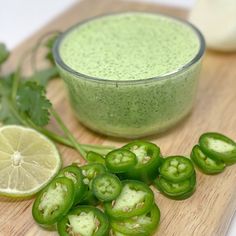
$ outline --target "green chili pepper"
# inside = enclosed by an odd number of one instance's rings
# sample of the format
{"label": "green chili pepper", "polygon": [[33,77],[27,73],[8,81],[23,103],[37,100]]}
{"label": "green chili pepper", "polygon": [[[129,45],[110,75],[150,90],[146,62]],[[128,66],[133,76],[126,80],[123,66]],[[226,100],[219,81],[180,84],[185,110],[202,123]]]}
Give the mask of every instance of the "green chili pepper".
{"label": "green chili pepper", "polygon": [[60,236],[72,236],[76,235],[91,236],[104,236],[108,235],[109,227],[109,221],[106,215],[100,210],[94,207],[90,206],[79,206],[79,207],[72,209],[63,219],[58,222],[57,226],[58,232]]}
{"label": "green chili pepper", "polygon": [[[111,228],[110,233],[109,235],[112,236],[128,236],[130,235],[126,235],[117,231],[116,232],[113,228],[112,230]],[[145,234],[144,236],[146,236]]]}
{"label": "green chili pepper", "polygon": [[160,220],[160,211],[158,207],[154,204],[150,212],[147,213],[142,215],[133,217],[131,218],[118,221],[112,219],[111,221],[111,225],[112,229],[116,232],[119,232],[125,235],[140,236],[146,236],[153,234],[157,228],[159,224]]}
{"label": "green chili pepper", "polygon": [[97,206],[99,203],[99,201],[95,196],[92,191],[93,190],[88,189],[87,190],[83,198],[80,202],[80,205],[88,205]]}
{"label": "green chili pepper", "polygon": [[82,171],[83,179],[84,184],[88,185],[91,190],[92,179],[93,180],[97,175],[99,175],[106,172],[105,166],[99,163],[92,163],[82,166],[81,167]]}
{"label": "green chili pepper", "polygon": [[89,163],[99,163],[105,165],[105,160],[102,155],[99,154],[95,152],[91,151],[90,150],[87,154],[86,159],[88,162]]}
{"label": "green chili pepper", "polygon": [[169,198],[177,200],[181,200],[185,199],[189,197],[194,193],[196,186],[196,176],[195,172],[193,173],[191,177],[183,181],[179,182],[178,183],[169,181],[162,177],[161,176],[157,178],[154,182],[154,186],[164,195]]}
{"label": "green chili pepper", "polygon": [[160,168],[160,175],[167,180],[171,181],[172,182],[180,182],[185,180],[189,178],[194,172],[194,167],[191,160],[185,157],[181,156],[171,156],[166,158],[165,158]]}
{"label": "green chili pepper", "polygon": [[140,180],[148,184],[152,183],[155,178],[157,177],[158,173],[158,169],[162,162],[161,158],[160,149],[158,146],[152,143],[145,141],[133,141],[122,148],[127,149],[135,154],[137,158],[138,162],[134,167],[124,174],[127,179],[135,179]]}
{"label": "green chili pepper", "polygon": [[81,169],[77,166],[73,165],[71,165],[64,168],[59,172],[58,177],[66,177],[72,180],[74,184],[75,190],[75,198],[74,205],[78,204],[82,199],[84,196],[86,191],[86,187],[83,181],[83,177]]}
{"label": "green chili pepper", "polygon": [[39,224],[45,226],[49,226],[55,224],[59,220],[69,211],[72,206],[74,202],[75,195],[74,184],[72,180],[65,177],[58,177],[51,182],[47,187],[42,190],[36,198],[32,210],[32,214],[35,221]]}
{"label": "green chili pepper", "polygon": [[225,167],[225,166],[224,162],[209,157],[203,153],[199,145],[195,145],[192,150],[191,157],[192,160],[199,170],[206,174],[216,174],[224,171]]}
{"label": "green chili pepper", "polygon": [[92,163],[82,166],[81,167],[82,171],[83,179],[84,184],[87,186],[85,195],[80,203],[82,204],[97,205],[99,202],[97,198],[95,196],[92,191],[92,182],[95,177],[102,174],[106,172],[105,166],[99,163]]}
{"label": "green chili pepper", "polygon": [[92,190],[94,194],[99,200],[103,202],[106,201],[111,201],[117,198],[121,191],[122,187],[122,185],[118,177],[112,174],[108,173],[104,173],[95,177],[92,183]]}
{"label": "green chili pepper", "polygon": [[144,183],[139,181],[131,180],[126,180],[121,182],[123,186],[121,192],[117,199],[113,200],[112,202],[108,202],[104,204],[105,210],[108,215],[112,218],[119,219],[117,220],[125,219],[136,216],[144,214],[150,211],[153,206],[154,202],[154,195],[151,189]]}
{"label": "green chili pepper", "polygon": [[202,135],[201,135],[199,139],[199,144],[201,149],[205,154],[211,158],[222,161],[228,165],[230,165],[236,163],[236,144],[234,141],[227,137],[221,134],[217,133],[206,133]]}
{"label": "green chili pepper", "polygon": [[137,164],[137,159],[136,155],[132,152],[128,150],[124,149],[117,149],[110,152],[106,155],[105,162],[107,167],[110,172],[115,173],[122,173],[127,172]]}

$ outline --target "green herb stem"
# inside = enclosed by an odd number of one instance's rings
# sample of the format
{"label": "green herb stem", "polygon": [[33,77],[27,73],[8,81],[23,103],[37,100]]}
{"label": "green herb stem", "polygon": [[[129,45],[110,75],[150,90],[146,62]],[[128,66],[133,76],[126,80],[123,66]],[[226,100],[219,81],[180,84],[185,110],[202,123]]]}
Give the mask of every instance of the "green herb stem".
{"label": "green herb stem", "polygon": [[13,80],[12,92],[11,97],[12,95],[12,100],[15,104],[16,100],[16,96],[18,88],[18,87],[20,80],[21,69],[19,65],[14,75]]}
{"label": "green herb stem", "polygon": [[21,124],[25,126],[29,126],[28,122],[24,119],[22,117],[18,112],[14,105],[13,106],[12,101],[11,103],[9,100],[8,105],[11,111],[14,116]]}
{"label": "green herb stem", "polygon": [[[40,127],[34,125],[34,126],[31,125],[29,126],[37,130],[45,135],[52,140],[63,145],[67,146],[71,148],[75,148],[73,143],[67,138],[59,135],[47,129]],[[85,152],[93,151],[98,153],[102,155],[106,155],[106,154],[116,148],[112,146],[106,146],[87,144],[81,144],[77,142],[77,143],[83,150]]]}
{"label": "green herb stem", "polygon": [[74,136],[69,130],[64,123],[56,111],[52,108],[50,109],[51,113],[57,122],[60,127],[71,142],[74,146],[74,147],[82,156],[82,157],[86,159],[86,152],[82,149],[80,144],[79,144]]}
{"label": "green herb stem", "polygon": [[[61,136],[47,129],[37,126],[29,119],[24,118],[21,116],[19,114],[15,108],[11,103],[9,103],[9,107],[11,110],[11,111],[15,117],[22,125],[33,128],[42,133],[52,140],[56,142],[72,148],[75,148],[75,144],[71,142],[68,138]],[[79,145],[83,151],[83,154],[86,155],[86,152],[93,151],[98,153],[102,155],[106,155],[106,154],[111,151],[116,147],[110,146],[93,145],[89,144],[80,144],[75,140],[78,146]]]}

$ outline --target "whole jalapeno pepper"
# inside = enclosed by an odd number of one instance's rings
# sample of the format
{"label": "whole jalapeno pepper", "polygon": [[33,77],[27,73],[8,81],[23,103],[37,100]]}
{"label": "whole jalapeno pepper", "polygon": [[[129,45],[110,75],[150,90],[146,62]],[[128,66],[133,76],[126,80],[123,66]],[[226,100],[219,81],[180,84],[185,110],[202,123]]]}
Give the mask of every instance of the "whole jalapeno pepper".
{"label": "whole jalapeno pepper", "polygon": [[80,206],[78,207],[73,209],[65,216],[58,222],[57,227],[59,235],[62,236],[82,235],[85,236],[104,236],[108,235],[109,227],[109,221],[107,216],[100,210],[99,209],[92,206]]}
{"label": "whole jalapeno pepper", "polygon": [[149,187],[149,186],[142,182],[133,180],[126,180],[121,182],[123,186],[120,195],[114,200],[112,202],[108,202],[104,204],[105,210],[108,215],[112,218],[119,219],[117,220],[126,219],[135,216],[141,215],[146,213],[150,211],[153,206],[154,202],[154,195],[152,191]]}
{"label": "whole jalapeno pepper", "polygon": [[189,178],[194,172],[194,167],[191,160],[185,157],[181,156],[169,156],[171,157],[164,158],[164,160],[159,170],[160,171],[160,175],[167,180],[171,181],[172,182],[180,182],[185,180]]}
{"label": "whole jalapeno pepper", "polygon": [[59,220],[69,211],[72,206],[74,202],[75,195],[74,184],[72,180],[65,177],[57,177],[39,193],[34,202],[32,209],[32,214],[35,221],[39,224],[43,226],[49,226],[55,224]]}
{"label": "whole jalapeno pepper", "polygon": [[147,141],[134,141],[130,143],[129,143],[123,147],[123,148],[128,150],[132,152],[136,155],[138,161],[136,165],[131,169],[129,171],[125,173],[125,177],[129,179],[133,179],[140,180],[148,184],[151,184],[158,174],[158,169],[162,162],[160,151],[160,148],[156,145]]}
{"label": "whole jalapeno pepper", "polygon": [[75,189],[75,198],[74,205],[78,204],[82,199],[83,198],[86,191],[86,187],[83,181],[83,177],[81,169],[77,166],[72,164],[73,165],[68,166],[64,168],[59,172],[58,177],[65,177],[70,179],[73,181]]}
{"label": "whole jalapeno pepper", "polygon": [[92,183],[92,190],[94,194],[99,200],[103,202],[107,201],[111,201],[117,198],[121,191],[122,187],[122,185],[118,177],[112,174],[108,173],[104,173],[95,177]]}
{"label": "whole jalapeno pepper", "polygon": [[225,168],[225,163],[222,161],[215,159],[209,157],[203,153],[199,145],[195,145],[192,150],[191,154],[191,158],[194,163],[198,168],[201,171],[206,174],[217,174],[223,172]]}
{"label": "whole jalapeno pepper", "polygon": [[236,163],[236,143],[231,139],[219,133],[209,132],[211,133],[205,133],[200,136],[199,140],[199,144],[202,151],[208,156],[217,160],[223,161],[226,165],[230,165]]}
{"label": "whole jalapeno pepper", "polygon": [[147,213],[142,215],[133,217],[131,218],[118,221],[112,219],[111,221],[111,225],[112,229],[116,232],[119,232],[125,235],[140,236],[150,235],[154,233],[156,230],[160,222],[160,211],[158,207],[154,204],[150,212]]}
{"label": "whole jalapeno pepper", "polygon": [[138,162],[137,159],[136,155],[132,152],[128,150],[124,149],[120,148],[122,149],[117,149],[112,151],[107,154],[105,160],[106,166],[110,172],[115,173],[124,173],[130,171],[130,169],[134,167],[137,163]]}
{"label": "whole jalapeno pepper", "polygon": [[154,186],[164,195],[169,198],[176,200],[183,200],[191,196],[194,192],[196,188],[196,176],[195,172],[193,173],[191,177],[183,181],[176,183],[177,182],[172,182],[160,176],[154,182]]}
{"label": "whole jalapeno pepper", "polygon": [[87,189],[83,198],[81,202],[79,203],[83,204],[96,205],[100,202],[98,200],[93,193],[92,188],[92,182],[95,177],[106,172],[105,166],[99,163],[89,163],[91,164],[86,164],[88,165],[81,166],[83,178],[83,181],[86,186],[86,190]]}
{"label": "whole jalapeno pepper", "polygon": [[88,162],[89,163],[99,163],[105,165],[105,160],[103,156],[95,152],[91,151],[90,150],[87,154],[86,159]]}

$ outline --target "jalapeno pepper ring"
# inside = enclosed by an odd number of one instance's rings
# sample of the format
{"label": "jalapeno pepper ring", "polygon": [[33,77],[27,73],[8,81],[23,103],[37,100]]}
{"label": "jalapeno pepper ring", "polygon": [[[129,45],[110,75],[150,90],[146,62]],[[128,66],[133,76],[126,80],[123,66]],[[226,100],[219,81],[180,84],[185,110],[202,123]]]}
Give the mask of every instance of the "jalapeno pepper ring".
{"label": "jalapeno pepper ring", "polygon": [[196,174],[194,173],[190,178],[183,181],[182,182],[174,183],[167,180],[162,177],[158,177],[154,182],[154,186],[164,195],[169,198],[176,200],[183,200],[191,196],[194,192],[196,188]]}
{"label": "jalapeno pepper ring", "polygon": [[131,180],[126,180],[121,182],[123,186],[120,195],[114,200],[112,202],[108,202],[104,204],[105,210],[108,215],[112,218],[119,219],[124,219],[144,214],[150,211],[153,206],[154,202],[154,195],[151,189],[144,183],[139,181]]}
{"label": "jalapeno pepper ring", "polygon": [[86,159],[88,162],[89,163],[99,163],[105,165],[105,160],[102,155],[99,154],[95,152],[91,151],[90,150],[87,154]]}
{"label": "jalapeno pepper ring", "polygon": [[205,133],[200,136],[199,140],[199,144],[202,151],[208,156],[214,159],[222,161],[228,165],[230,165],[236,163],[236,143],[231,139],[227,137],[222,134],[211,132],[207,133]]}
{"label": "jalapeno pepper ring", "polygon": [[73,181],[75,189],[75,198],[74,205],[75,205],[80,202],[84,195],[86,191],[86,187],[83,181],[83,177],[81,169],[77,166],[73,165],[71,165],[64,168],[59,172],[58,177],[65,177],[70,179]]}
{"label": "jalapeno pepper ring", "polygon": [[105,162],[107,167],[110,172],[115,173],[124,173],[130,171],[130,169],[134,167],[137,163],[138,162],[137,159],[136,155],[132,152],[128,150],[124,149],[120,148],[122,149],[117,149],[110,152],[106,155]]}
{"label": "jalapeno pepper ring", "polygon": [[58,232],[60,236],[82,235],[84,235],[103,236],[108,235],[109,227],[109,221],[107,217],[102,211],[97,208],[90,206],[80,206],[72,210],[58,222],[57,226]]}
{"label": "jalapeno pepper ring", "polygon": [[92,191],[92,185],[93,179],[97,176],[106,172],[105,166],[99,163],[89,163],[91,164],[86,164],[88,165],[81,166],[83,178],[83,181],[86,186],[86,191],[83,198],[80,203],[82,204],[86,204],[97,205],[99,202],[97,198],[94,195]]}
{"label": "jalapeno pepper ring", "polygon": [[103,202],[106,201],[111,201],[117,198],[121,191],[122,187],[122,185],[118,177],[112,174],[108,173],[104,173],[95,177],[92,183],[92,190],[94,194],[99,200]]}
{"label": "jalapeno pepper ring", "polygon": [[192,150],[191,154],[191,158],[194,163],[198,168],[201,171],[206,174],[217,174],[223,172],[225,168],[225,163],[222,161],[215,159],[211,158],[203,153],[199,145],[195,145]]}
{"label": "jalapeno pepper ring", "polygon": [[98,175],[99,175],[106,172],[105,166],[99,163],[92,163],[82,166],[81,166],[83,178],[84,185],[85,183],[91,189],[92,180]]}
{"label": "jalapeno pepper ring", "polygon": [[[130,235],[125,235],[125,234],[118,232],[120,231],[114,231],[116,230],[112,229],[111,228],[109,236],[128,236]],[[143,235],[146,236],[148,235]]]}
{"label": "jalapeno pepper ring", "polygon": [[59,220],[69,211],[72,206],[74,202],[75,195],[74,184],[72,180],[65,177],[58,177],[51,182],[48,186],[42,190],[36,198],[32,208],[32,214],[35,221],[39,224],[45,226],[49,226],[55,224]]}
{"label": "jalapeno pepper ring", "polygon": [[156,145],[147,141],[133,141],[124,146],[123,148],[128,150],[132,152],[136,155],[138,161],[136,165],[131,169],[127,172],[125,173],[125,177],[128,179],[133,179],[140,180],[148,184],[151,184],[158,174],[158,169],[160,166],[162,162],[162,160],[160,152],[160,148]]}
{"label": "jalapeno pepper ring", "polygon": [[181,156],[171,156],[166,158],[165,158],[163,163],[160,168],[160,175],[165,178],[165,179],[175,183],[183,181],[189,178],[194,172],[194,167],[191,160],[185,157]]}
{"label": "jalapeno pepper ring", "polygon": [[119,221],[112,219],[111,221],[111,225],[112,229],[116,232],[119,232],[125,235],[139,236],[150,235],[156,230],[160,222],[160,211],[158,207],[154,204],[150,212],[147,213],[142,215]]}

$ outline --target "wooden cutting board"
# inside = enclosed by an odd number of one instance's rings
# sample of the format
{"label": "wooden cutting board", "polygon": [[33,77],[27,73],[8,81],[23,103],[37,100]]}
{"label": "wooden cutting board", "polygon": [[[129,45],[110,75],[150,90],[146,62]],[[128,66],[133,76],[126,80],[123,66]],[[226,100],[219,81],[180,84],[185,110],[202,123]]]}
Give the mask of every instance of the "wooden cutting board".
{"label": "wooden cutting board", "polygon": [[[224,133],[228,135],[236,140],[236,53],[231,53],[227,54],[212,52],[208,51],[205,56],[200,81],[197,100],[192,114],[176,127],[159,136],[150,137],[149,139],[159,145],[164,155],[172,155],[176,154],[189,155],[192,147],[197,141],[199,136],[204,132],[209,131],[216,131]],[[196,192],[190,199],[183,201],[174,201],[164,197],[155,190],[156,201],[161,211],[161,222],[159,230],[155,235],[162,236],[224,236],[226,232],[236,207],[236,165],[228,168],[225,172],[216,176],[207,176],[197,172],[197,188]],[[43,33],[53,30],[63,30],[75,23],[89,17],[107,12],[121,11],[126,10],[138,10],[156,12],[162,12],[181,17],[186,18],[187,12],[183,10],[165,8],[154,5],[114,0],[86,0],[77,4],[49,24],[32,37],[15,49],[10,61],[4,69],[7,72],[16,66],[16,62],[25,50],[30,48]],[[34,223],[31,214],[31,210],[32,200],[26,200],[22,201],[0,198],[0,236],[58,235],[54,232],[49,232],[42,229]],[[48,94],[56,108],[80,142],[95,144],[114,144],[119,146],[126,142],[124,140],[111,138],[99,135],[91,131],[80,125],[74,117],[69,106],[63,84],[61,80],[55,80],[49,85]],[[60,146],[60,150],[64,161],[64,166],[80,158],[77,153],[70,149]],[[52,129],[57,130],[52,121]]]}

